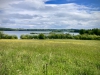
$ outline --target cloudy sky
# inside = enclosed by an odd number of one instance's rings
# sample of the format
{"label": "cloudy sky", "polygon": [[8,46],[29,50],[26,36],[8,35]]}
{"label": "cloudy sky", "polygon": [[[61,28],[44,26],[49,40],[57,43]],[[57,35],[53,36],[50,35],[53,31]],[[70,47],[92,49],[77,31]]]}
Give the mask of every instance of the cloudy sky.
{"label": "cloudy sky", "polygon": [[55,29],[53,28],[62,29],[67,29],[71,28],[80,29],[84,28],[88,29],[93,28],[100,28],[100,0],[0,0],[0,27],[15,28],[25,28],[42,29]]}

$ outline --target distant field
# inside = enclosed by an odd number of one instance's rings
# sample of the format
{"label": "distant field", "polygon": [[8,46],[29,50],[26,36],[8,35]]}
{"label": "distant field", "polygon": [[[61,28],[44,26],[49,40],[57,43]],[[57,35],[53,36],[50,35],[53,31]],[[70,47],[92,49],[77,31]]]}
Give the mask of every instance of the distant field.
{"label": "distant field", "polygon": [[0,75],[100,75],[100,41],[90,40],[0,40]]}

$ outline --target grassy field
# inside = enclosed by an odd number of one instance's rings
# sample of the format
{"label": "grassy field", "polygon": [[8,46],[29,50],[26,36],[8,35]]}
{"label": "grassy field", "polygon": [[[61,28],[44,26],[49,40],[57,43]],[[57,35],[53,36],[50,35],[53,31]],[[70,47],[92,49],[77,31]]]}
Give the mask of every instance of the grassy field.
{"label": "grassy field", "polygon": [[90,40],[0,40],[0,75],[100,75],[100,41]]}

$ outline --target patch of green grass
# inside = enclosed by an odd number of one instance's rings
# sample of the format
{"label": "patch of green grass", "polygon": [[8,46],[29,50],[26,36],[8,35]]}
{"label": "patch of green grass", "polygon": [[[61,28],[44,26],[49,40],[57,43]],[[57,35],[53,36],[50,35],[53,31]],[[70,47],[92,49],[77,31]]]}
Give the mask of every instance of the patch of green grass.
{"label": "patch of green grass", "polygon": [[57,39],[59,40],[0,40],[0,75],[100,75],[100,41],[90,40],[61,40]]}

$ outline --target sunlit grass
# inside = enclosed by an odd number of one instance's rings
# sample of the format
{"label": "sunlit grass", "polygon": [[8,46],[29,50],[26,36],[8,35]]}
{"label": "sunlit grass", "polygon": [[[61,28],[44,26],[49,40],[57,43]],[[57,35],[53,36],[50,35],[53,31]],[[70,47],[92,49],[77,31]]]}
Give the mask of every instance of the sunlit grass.
{"label": "sunlit grass", "polygon": [[93,41],[85,40],[61,40],[57,39],[59,40],[0,40],[0,75],[100,75],[100,41],[91,40]]}

